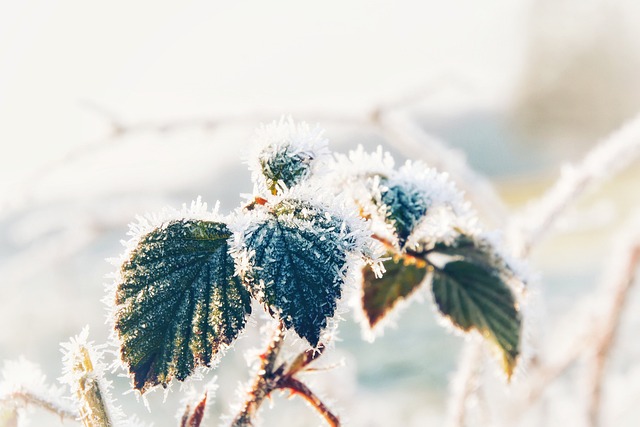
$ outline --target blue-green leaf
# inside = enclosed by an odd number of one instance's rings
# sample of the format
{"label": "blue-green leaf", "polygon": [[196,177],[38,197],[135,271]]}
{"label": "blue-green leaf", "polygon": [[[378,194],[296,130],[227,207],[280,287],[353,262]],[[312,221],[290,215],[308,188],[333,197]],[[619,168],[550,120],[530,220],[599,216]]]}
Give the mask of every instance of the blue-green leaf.
{"label": "blue-green leaf", "polygon": [[309,177],[311,170],[312,154],[303,152],[297,153],[290,153],[286,147],[283,151],[277,152],[270,157],[260,159],[261,172],[264,176],[268,188],[272,194],[276,194],[287,188],[290,188]]}
{"label": "blue-green leaf", "polygon": [[452,324],[465,332],[476,330],[486,339],[493,344],[502,361],[503,368],[508,378],[512,375],[520,353],[521,318],[515,298],[511,290],[498,273],[469,261],[461,260],[448,262],[442,269],[436,268],[433,275],[432,290],[435,302],[440,312],[450,320]]}
{"label": "blue-green leaf", "polygon": [[427,211],[429,201],[425,197],[423,193],[413,188],[398,185],[394,185],[390,187],[383,188],[380,201],[383,205],[386,216],[386,220],[392,225],[399,244],[400,249],[403,249],[409,236],[425,215]]}
{"label": "blue-green leaf", "polygon": [[228,238],[232,235],[224,223],[195,220],[182,220],[170,222],[144,235],[120,268],[121,279],[116,288],[115,328],[121,343],[121,358],[128,368],[135,388],[143,392],[158,384],[165,386],[174,378],[183,381],[199,366],[210,366],[213,357],[221,347],[229,345],[243,328],[250,309],[250,295],[234,272],[234,262],[228,251]]}
{"label": "blue-green leaf", "polygon": [[323,209],[301,201],[288,199],[269,209],[268,214],[247,230],[243,237],[244,249],[253,254],[250,260],[251,267],[246,277],[251,294],[262,303],[273,316],[282,320],[287,328],[291,328],[313,346],[318,344],[321,332],[327,326],[327,320],[334,315],[337,301],[341,296],[347,262],[347,253],[353,242],[340,220],[331,216]]}

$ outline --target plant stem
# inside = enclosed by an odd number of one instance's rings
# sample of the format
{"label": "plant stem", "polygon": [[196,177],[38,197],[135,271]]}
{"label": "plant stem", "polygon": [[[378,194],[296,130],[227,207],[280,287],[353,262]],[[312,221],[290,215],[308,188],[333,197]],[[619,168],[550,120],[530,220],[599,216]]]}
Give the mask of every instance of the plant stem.
{"label": "plant stem", "polygon": [[340,427],[340,421],[312,391],[302,382],[292,377],[285,377],[280,383],[280,388],[286,388],[292,391],[292,393],[298,394],[306,400],[326,421],[330,427]]}
{"label": "plant stem", "polygon": [[231,427],[249,427],[253,425],[253,421],[263,401],[275,390],[282,389],[288,389],[294,394],[300,395],[325,419],[330,427],[340,427],[339,418],[331,412],[327,407],[305,384],[295,377],[295,375],[306,370],[307,366],[313,362],[323,354],[325,347],[322,343],[316,348],[307,350],[301,353],[290,363],[275,364],[284,340],[284,325],[280,322],[270,341],[268,347],[260,357],[261,363],[257,376],[242,409],[232,422]]}
{"label": "plant stem", "polygon": [[236,416],[231,425],[233,427],[240,427],[253,426],[252,422],[260,406],[264,400],[278,385],[279,375],[275,375],[275,363],[282,346],[284,339],[284,326],[281,321],[275,330],[266,350],[260,357],[261,363],[257,376],[240,413]]}

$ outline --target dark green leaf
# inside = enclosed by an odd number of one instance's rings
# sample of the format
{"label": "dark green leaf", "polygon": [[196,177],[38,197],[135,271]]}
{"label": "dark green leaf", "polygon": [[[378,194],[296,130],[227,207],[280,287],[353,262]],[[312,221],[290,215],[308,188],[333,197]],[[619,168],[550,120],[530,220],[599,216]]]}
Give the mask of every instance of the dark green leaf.
{"label": "dark green leaf", "polygon": [[165,386],[174,377],[181,381],[188,377],[199,366],[210,366],[212,358],[222,346],[229,345],[243,328],[250,309],[250,296],[234,273],[234,261],[228,253],[227,239],[232,235],[224,223],[193,220],[172,221],[150,232],[143,237],[121,267],[121,282],[117,284],[116,299],[115,327],[121,343],[121,356],[133,378],[135,388],[143,392],[159,383]]}
{"label": "dark green leaf", "polygon": [[386,271],[382,278],[377,278],[370,267],[366,266],[363,273],[362,306],[370,326],[372,328],[399,302],[413,293],[423,281],[428,271],[426,263],[404,256],[394,256],[389,252],[388,255],[391,259],[383,262]]}
{"label": "dark green leaf", "polygon": [[516,365],[520,350],[521,319],[513,293],[499,275],[477,265],[466,261],[453,261],[448,263],[441,269],[436,269],[434,273],[432,287],[434,298],[440,312],[445,316],[457,327],[466,332],[475,329],[486,339],[492,343],[500,355],[505,373],[510,378]]}
{"label": "dark green leaf", "polygon": [[261,170],[266,180],[267,187],[273,194],[277,194],[278,190],[282,190],[293,186],[306,179],[310,174],[310,169],[313,158],[308,153],[300,153],[292,154],[285,148],[283,151],[277,152],[271,157],[267,158],[262,158],[260,161]]}
{"label": "dark green leaf", "polygon": [[252,295],[260,301],[274,317],[281,319],[287,328],[293,328],[298,335],[305,338],[313,347],[318,344],[321,330],[326,327],[327,319],[334,315],[336,304],[342,293],[349,240],[341,229],[341,222],[327,215],[322,209],[294,200],[286,200],[273,208],[266,219],[258,223],[247,232],[244,238],[246,249],[253,253],[251,271],[247,277]]}
{"label": "dark green leaf", "polygon": [[425,215],[427,211],[428,201],[421,192],[396,185],[385,189],[381,193],[381,203],[386,207],[386,219],[394,228],[395,233],[398,240],[400,249],[403,249],[408,238],[420,221]]}

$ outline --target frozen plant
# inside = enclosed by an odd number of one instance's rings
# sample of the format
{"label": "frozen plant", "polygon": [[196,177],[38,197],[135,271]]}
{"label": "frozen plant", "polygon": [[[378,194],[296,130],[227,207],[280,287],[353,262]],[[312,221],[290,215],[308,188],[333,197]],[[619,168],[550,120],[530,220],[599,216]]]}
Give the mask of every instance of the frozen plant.
{"label": "frozen plant", "polygon": [[[421,289],[431,289],[435,306],[444,321],[459,331],[483,337],[494,348],[508,380],[520,360],[521,328],[520,300],[525,281],[516,263],[501,250],[494,237],[480,228],[474,211],[447,175],[418,162],[408,162],[397,169],[391,156],[380,149],[370,154],[360,148],[345,155],[332,155],[321,130],[283,118],[257,130],[255,149],[248,160],[254,184],[253,193],[243,205],[229,214],[222,214],[217,203],[211,211],[200,199],[182,209],[141,217],[131,227],[124,255],[117,261],[117,275],[106,299],[122,366],[129,372],[132,388],[141,394],[195,376],[208,369],[243,332],[252,313],[252,302],[257,302],[278,324],[261,356],[257,374],[230,425],[237,427],[254,425],[261,403],[274,391],[287,390],[304,398],[330,426],[339,426],[339,419],[299,376],[331,346],[340,301],[350,288],[358,297],[353,311],[361,318],[368,335],[380,329],[384,319]],[[76,398],[79,416],[85,426],[112,425],[125,418],[112,408],[102,372],[102,350],[95,352],[84,332],[65,346],[66,380]],[[187,403],[180,425],[199,426],[205,414],[207,394],[193,404]],[[306,348],[290,361],[283,354],[287,334],[297,336]]]}

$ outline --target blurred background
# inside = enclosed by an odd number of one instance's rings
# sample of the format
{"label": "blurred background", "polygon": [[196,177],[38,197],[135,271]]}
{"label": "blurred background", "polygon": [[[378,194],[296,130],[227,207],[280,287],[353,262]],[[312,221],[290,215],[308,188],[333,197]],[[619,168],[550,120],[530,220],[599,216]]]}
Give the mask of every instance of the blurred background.
{"label": "blurred background", "polygon": [[[506,218],[540,196],[558,177],[562,164],[578,162],[593,145],[640,112],[640,3],[630,0],[341,1],[307,2],[277,0],[229,2],[126,2],[46,1],[0,2],[0,340],[0,360],[24,357],[40,365],[52,383],[61,372],[59,344],[90,324],[92,339],[101,344],[109,335],[102,298],[113,266],[104,260],[120,255],[128,224],[136,215],[186,203],[201,195],[211,206],[220,199],[223,214],[234,209],[251,189],[249,174],[242,161],[256,126],[285,114],[324,126],[332,150],[344,152],[360,144],[372,149],[381,144],[401,163],[407,158],[420,158],[452,174],[477,207],[488,229],[505,227]],[[351,426],[440,426],[445,421],[449,386],[464,340],[439,326],[427,297],[424,302],[410,305],[375,343],[364,342],[351,312],[344,315],[336,348],[318,363],[322,366],[344,365],[314,375],[311,384]],[[557,224],[556,232],[533,249],[529,263],[538,280],[533,284],[535,344],[561,342],[581,321],[560,322],[576,303],[601,285],[613,238],[639,205],[639,170],[636,162],[579,201]],[[639,296],[631,292],[622,328],[608,367],[603,410],[604,425],[635,426],[640,422],[640,373],[640,342],[633,338],[640,327]],[[517,422],[502,416],[505,408],[496,403],[506,387],[489,360],[485,418],[469,419],[469,425],[584,425],[580,365],[566,371]],[[237,398],[238,385],[250,379],[243,353],[262,343],[254,326],[208,377],[218,376],[219,389],[205,425],[214,425]],[[162,392],[150,395],[151,413],[127,391],[128,381],[114,374],[116,395],[126,411],[158,426],[168,425],[179,409],[180,392],[172,392],[163,405]],[[265,425],[294,426],[321,425],[321,420],[299,400],[277,397],[261,412]],[[57,417],[34,410],[31,425],[60,425]]]}

